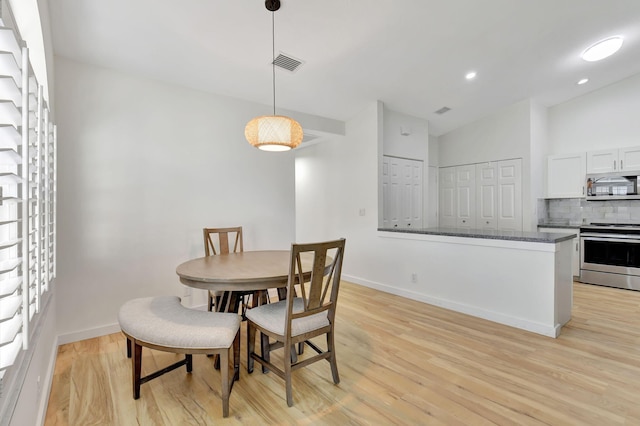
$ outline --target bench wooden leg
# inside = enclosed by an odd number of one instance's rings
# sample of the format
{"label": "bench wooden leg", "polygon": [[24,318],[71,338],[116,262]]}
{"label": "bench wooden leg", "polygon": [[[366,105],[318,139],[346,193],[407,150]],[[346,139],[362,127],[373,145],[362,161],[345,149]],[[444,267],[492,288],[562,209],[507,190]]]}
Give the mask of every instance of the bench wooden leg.
{"label": "bench wooden leg", "polygon": [[132,371],[133,387],[133,399],[139,399],[140,395],[140,390],[141,366],[142,350],[142,346],[133,341]]}
{"label": "bench wooden leg", "polygon": [[192,354],[187,354],[186,353],[185,358],[186,369],[188,373],[191,373],[193,368]]}

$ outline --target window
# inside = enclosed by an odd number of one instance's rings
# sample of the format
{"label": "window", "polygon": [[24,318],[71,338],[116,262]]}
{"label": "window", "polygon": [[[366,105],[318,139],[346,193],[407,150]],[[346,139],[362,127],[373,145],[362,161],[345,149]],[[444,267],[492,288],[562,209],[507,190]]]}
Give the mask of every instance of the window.
{"label": "window", "polygon": [[17,396],[30,354],[29,349],[36,334],[41,313],[47,304],[56,272],[56,128],[49,120],[49,113],[42,91],[31,70],[28,57],[28,48],[20,46],[18,34],[9,26],[5,26],[4,17],[0,21],[0,417],[6,418],[5,413],[12,397]]}

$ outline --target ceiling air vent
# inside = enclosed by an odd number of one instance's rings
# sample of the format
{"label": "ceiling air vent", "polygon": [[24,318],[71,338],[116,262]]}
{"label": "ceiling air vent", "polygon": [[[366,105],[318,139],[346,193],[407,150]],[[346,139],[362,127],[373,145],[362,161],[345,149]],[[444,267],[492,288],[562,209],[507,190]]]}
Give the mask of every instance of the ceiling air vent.
{"label": "ceiling air vent", "polygon": [[291,72],[295,72],[303,63],[303,61],[282,53],[278,53],[280,54],[274,59],[273,64],[278,67]]}
{"label": "ceiling air vent", "polygon": [[435,111],[435,113],[441,115],[451,110],[451,108],[445,106]]}

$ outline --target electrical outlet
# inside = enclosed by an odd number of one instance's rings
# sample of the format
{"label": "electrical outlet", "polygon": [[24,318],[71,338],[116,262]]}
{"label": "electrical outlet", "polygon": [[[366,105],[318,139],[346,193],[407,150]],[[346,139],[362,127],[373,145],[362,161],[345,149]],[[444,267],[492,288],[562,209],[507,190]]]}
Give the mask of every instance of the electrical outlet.
{"label": "electrical outlet", "polygon": [[39,375],[37,378],[36,389],[38,398],[39,397],[41,393],[41,378]]}
{"label": "electrical outlet", "polygon": [[417,273],[412,273],[411,276],[411,282],[413,283],[417,283],[418,281]]}

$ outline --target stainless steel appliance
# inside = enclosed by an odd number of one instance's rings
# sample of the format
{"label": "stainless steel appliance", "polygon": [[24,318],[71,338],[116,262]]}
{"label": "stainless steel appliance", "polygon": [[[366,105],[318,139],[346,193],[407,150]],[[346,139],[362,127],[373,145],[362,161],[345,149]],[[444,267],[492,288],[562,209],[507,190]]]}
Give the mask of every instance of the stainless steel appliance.
{"label": "stainless steel appliance", "polygon": [[589,225],[585,225],[580,228],[580,251],[581,255],[580,268],[580,282],[635,290],[640,290],[640,223],[629,224],[617,223],[593,223]]}
{"label": "stainless steel appliance", "polygon": [[638,181],[640,176],[640,172],[627,172],[623,175],[613,173],[601,174],[589,174],[586,176],[587,180],[587,192],[586,199],[590,201],[599,200],[632,199],[640,199],[638,188]]}

